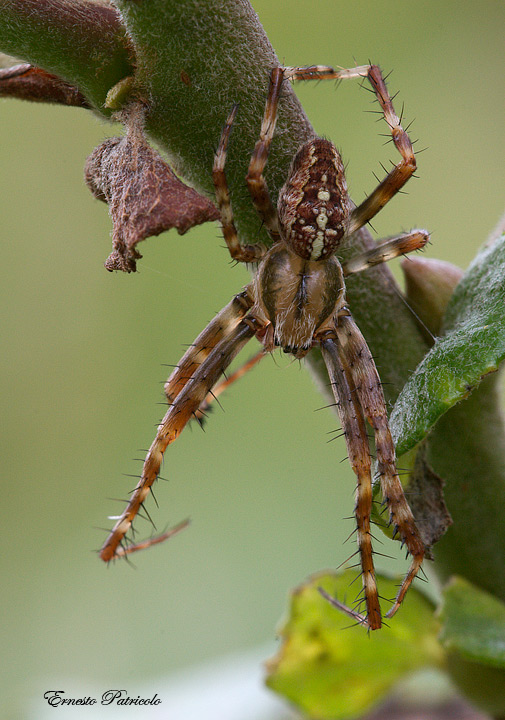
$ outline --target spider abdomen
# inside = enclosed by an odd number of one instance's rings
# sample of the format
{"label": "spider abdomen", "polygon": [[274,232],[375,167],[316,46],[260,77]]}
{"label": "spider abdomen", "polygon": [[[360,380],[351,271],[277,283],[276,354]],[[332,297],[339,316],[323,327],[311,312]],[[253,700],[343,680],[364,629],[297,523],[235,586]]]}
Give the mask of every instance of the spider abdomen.
{"label": "spider abdomen", "polygon": [[320,138],[315,138],[301,147],[293,160],[288,179],[279,194],[278,211],[281,235],[285,243],[301,258],[314,261],[325,260],[335,252],[347,229],[347,223],[352,207],[348,194],[343,165],[340,155],[331,141]]}
{"label": "spider abdomen", "polygon": [[336,258],[330,258],[324,263],[305,260],[294,254],[282,244],[277,244],[267,253],[258,270],[255,281],[256,302],[252,312],[271,324],[272,332],[268,335],[273,346],[279,346],[298,357],[303,357],[312,346],[314,335],[326,321],[332,318],[336,311],[344,303],[345,291],[344,280],[340,264]]}

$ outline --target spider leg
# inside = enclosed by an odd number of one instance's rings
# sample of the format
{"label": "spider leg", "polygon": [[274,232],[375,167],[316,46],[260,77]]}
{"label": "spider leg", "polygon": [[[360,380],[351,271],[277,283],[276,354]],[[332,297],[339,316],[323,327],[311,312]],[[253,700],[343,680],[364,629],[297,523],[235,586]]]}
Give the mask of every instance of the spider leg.
{"label": "spider leg", "polygon": [[321,352],[327,368],[341,423],[344,431],[350,463],[357,478],[355,513],[357,525],[357,540],[361,563],[363,585],[366,607],[366,618],[335,600],[335,605],[362,624],[373,630],[382,627],[381,614],[373,558],[370,521],[372,505],[372,491],[371,460],[366,427],[362,410],[354,389],[354,383],[348,363],[342,361],[342,353],[337,341],[331,332],[320,339]]}
{"label": "spider leg", "polygon": [[262,349],[241,366],[234,372],[225,379],[217,384],[207,395],[204,401],[195,413],[196,420],[202,421],[211,404],[216,401],[218,397],[234,383],[242,377],[248,372],[265,357],[266,353],[264,349]]}
{"label": "spider leg", "polygon": [[363,336],[350,315],[340,315],[336,327],[336,331],[340,353],[347,361],[356,395],[366,420],[374,430],[377,460],[377,470],[380,480],[383,497],[389,509],[391,521],[412,557],[411,565],[402,582],[394,602],[386,617],[392,617],[399,608],[408,589],[420,568],[425,554],[425,548],[411,510],[406,500],[396,467],[395,450],[388,421],[385,401],[379,376],[369,349]]}
{"label": "spider leg", "polygon": [[129,555],[140,550],[146,549],[160,543],[164,542],[168,539],[187,527],[191,523],[188,518],[165,532],[138,543],[126,545],[121,544],[116,550],[114,557],[119,558]]}
{"label": "spider leg", "polygon": [[230,114],[223,129],[214,162],[213,171],[213,179],[217,203],[220,211],[221,217],[222,232],[232,259],[241,262],[249,263],[256,262],[262,258],[265,253],[265,247],[261,244],[252,244],[242,245],[234,223],[229,191],[225,171],[226,156],[229,138],[238,107],[236,104]]}
{"label": "spider leg", "polygon": [[248,286],[244,291],[238,294],[220,311],[193,342],[177,365],[165,384],[164,389],[168,403],[172,403],[191,378],[196,370],[206,359],[218,343],[237,326],[249,310],[253,303],[250,287]]}
{"label": "spider leg", "polygon": [[393,141],[402,158],[386,177],[368,197],[365,201],[352,211],[347,234],[351,234],[371,220],[394,195],[398,192],[414,173],[416,169],[416,161],[412,144],[395,111],[383,77],[380,68],[374,64],[347,69],[334,69],[328,66],[317,66],[290,68],[284,68],[285,76],[293,80],[328,79],[334,79],[339,80],[360,77],[368,79],[380,105],[385,119],[390,129]]}
{"label": "spider leg", "polygon": [[390,129],[394,145],[401,155],[402,159],[390,172],[371,194],[352,212],[348,231],[349,235],[371,220],[403,186],[415,172],[417,165],[411,141],[407,133],[401,125],[400,120],[396,114],[384,80],[378,66],[371,65],[368,70],[367,76],[374,90],[384,115],[386,122]]}
{"label": "spider leg", "polygon": [[247,185],[254,205],[274,242],[280,240],[277,211],[272,202],[263,173],[266,165],[271,144],[275,131],[278,103],[284,79],[284,73],[283,68],[274,68],[270,78],[269,92],[266,101],[264,115],[260,131],[260,136],[255,146],[250,162],[246,180]]}
{"label": "spider leg", "polygon": [[429,240],[429,233],[424,230],[415,229],[408,233],[385,240],[372,249],[357,255],[345,262],[341,263],[344,276],[356,273],[379,264],[390,261],[396,257],[424,248]]}
{"label": "spider leg", "polygon": [[118,549],[159,474],[164,452],[169,444],[176,440],[186,425],[205,399],[209,391],[216,383],[223,372],[246,343],[257,332],[257,322],[252,318],[242,320],[225,334],[195,371],[178,394],[159,426],[154,440],[146,456],[141,477],[133,493],[127,506],[117,521],[100,551],[100,558],[106,562],[119,555],[126,554]]}
{"label": "spider leg", "polygon": [[330,66],[320,65],[312,65],[314,66],[296,67],[284,67],[284,77],[293,81],[320,80],[328,79],[341,80],[367,76],[370,65],[357,66],[349,69],[341,68],[336,69]]}

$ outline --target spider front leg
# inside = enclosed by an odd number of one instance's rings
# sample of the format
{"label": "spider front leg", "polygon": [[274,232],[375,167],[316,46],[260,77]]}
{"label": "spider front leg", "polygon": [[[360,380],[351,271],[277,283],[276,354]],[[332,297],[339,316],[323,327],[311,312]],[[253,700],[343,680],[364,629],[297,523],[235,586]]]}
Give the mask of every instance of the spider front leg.
{"label": "spider front leg", "polygon": [[212,388],[240,350],[257,331],[257,323],[252,319],[243,319],[232,328],[228,330],[190,377],[185,378],[184,387],[179,391],[158,428],[156,436],[146,456],[141,477],[123,513],[119,518],[100,551],[100,558],[106,562],[140,547],[136,545],[128,547],[123,546],[124,539],[159,474],[164,453],[168,445],[175,441],[191,418],[202,404]]}
{"label": "spider front leg", "polygon": [[371,84],[381,107],[386,121],[390,129],[393,141],[402,158],[401,162],[397,164],[371,194],[352,213],[348,232],[352,233],[370,221],[404,185],[415,172],[417,165],[411,141],[406,132],[401,125],[400,120],[396,114],[379,66],[370,66],[367,73],[367,77]]}
{"label": "spider front leg", "polygon": [[235,104],[228,118],[222,132],[213,167],[213,181],[215,189],[216,200],[221,216],[222,232],[232,259],[238,262],[250,263],[259,261],[265,253],[266,249],[262,244],[252,244],[242,245],[234,223],[229,191],[225,171],[227,148],[234,120],[239,106]]}
{"label": "spider front leg", "polygon": [[385,119],[390,129],[393,141],[402,158],[375,190],[367,197],[365,201],[352,211],[347,233],[351,234],[371,220],[403,186],[416,171],[416,161],[412,144],[395,111],[383,77],[380,69],[376,64],[348,69],[337,69],[327,66],[314,66],[303,68],[284,68],[285,76],[294,80],[327,79],[333,79],[340,80],[359,77],[368,79],[380,105]]}
{"label": "spider front leg", "polygon": [[404,578],[394,602],[386,617],[392,617],[400,607],[406,593],[422,564],[425,553],[425,548],[411,510],[406,500],[396,467],[395,449],[389,426],[385,401],[379,376],[373,358],[362,334],[350,315],[341,315],[336,324],[337,347],[342,364],[347,367],[352,378],[354,391],[365,418],[373,429],[375,437],[377,468],[384,500],[389,509],[391,523],[412,556],[411,566]]}
{"label": "spider front leg", "polygon": [[273,241],[277,242],[280,238],[277,211],[271,200],[263,173],[267,162],[268,156],[276,125],[278,104],[284,78],[284,68],[273,68],[270,79],[269,92],[267,98],[260,133],[260,137],[255,146],[250,162],[246,182],[255,208],[265,225]]}

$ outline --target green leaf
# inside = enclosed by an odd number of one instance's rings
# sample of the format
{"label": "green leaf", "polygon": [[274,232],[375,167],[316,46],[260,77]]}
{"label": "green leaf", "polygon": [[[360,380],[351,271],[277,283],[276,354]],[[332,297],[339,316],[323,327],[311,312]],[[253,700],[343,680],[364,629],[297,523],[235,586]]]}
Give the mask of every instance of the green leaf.
{"label": "green leaf", "polygon": [[505,669],[505,603],[460,577],[454,577],[445,589],[443,595],[443,603],[440,615],[442,626],[440,639],[446,650],[458,653],[468,660],[486,664]]}
{"label": "green leaf", "polygon": [[444,590],[440,618],[442,625],[440,640],[447,654],[447,667],[453,683],[475,704],[494,717],[505,717],[505,603],[462,578],[455,575]]}
{"label": "green leaf", "polygon": [[445,334],[436,343],[417,368],[398,397],[391,416],[391,426],[397,445],[397,454],[401,455],[412,448],[424,438],[435,423],[444,413],[470,393],[485,375],[496,370],[505,356],[505,235],[491,245],[484,248],[470,266],[451,298],[445,317]]}
{"label": "green leaf", "polygon": [[[313,576],[305,583],[293,591],[289,615],[280,631],[282,645],[277,655],[268,662],[267,686],[294,703],[311,718],[355,718],[382,700],[401,677],[424,666],[440,666],[443,662],[443,652],[437,640],[438,623],[435,619],[431,602],[415,589],[411,589],[404,605],[388,626],[372,633],[359,626],[349,627],[350,619],[336,609],[319,594],[319,586],[332,596],[344,600],[346,595],[354,597],[356,585],[350,586],[356,578],[356,572],[348,571],[341,574],[324,573]],[[379,578],[380,594],[393,597],[397,589],[396,583],[389,579]]]}

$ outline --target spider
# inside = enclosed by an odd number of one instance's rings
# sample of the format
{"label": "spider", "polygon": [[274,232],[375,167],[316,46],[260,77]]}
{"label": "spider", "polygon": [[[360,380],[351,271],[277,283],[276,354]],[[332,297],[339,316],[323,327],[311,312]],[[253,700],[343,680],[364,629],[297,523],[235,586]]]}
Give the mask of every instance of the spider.
{"label": "spider", "polygon": [[[238,106],[234,106],[224,127],[214,161],[213,178],[224,238],[234,261],[258,264],[254,280],[225,306],[193,342],[164,386],[169,406],[146,457],[141,477],[129,501],[99,553],[104,561],[123,556],[151,543],[125,544],[125,537],[159,474],[164,452],[193,416],[200,416],[207,403],[235,378],[219,382],[230,363],[251,338],[256,337],[264,347],[255,360],[279,347],[299,360],[318,345],[324,358],[346,441],[350,463],[357,479],[355,511],[365,610],[363,614],[331,597],[327,599],[362,625],[373,630],[381,628],[382,618],[374,567],[371,535],[372,469],[366,422],[372,427],[375,437],[378,477],[393,526],[413,559],[386,618],[395,615],[423,561],[425,548],[399,479],[382,386],[371,353],[347,306],[344,277],[425,246],[429,238],[427,231],[417,230],[380,242],[376,247],[342,263],[336,257],[340,244],[349,236],[368,222],[410,178],[417,167],[412,145],[395,112],[379,67],[371,64],[348,70],[316,65],[304,68],[276,67],[272,72],[259,138],[252,155],[246,181],[255,208],[274,243],[268,250],[261,244],[242,244],[235,228],[225,172],[228,142]],[[343,79],[357,77],[369,79],[402,160],[357,208],[349,199],[341,156],[330,141],[316,136],[298,148],[275,209],[263,174],[274,135],[279,98],[284,80]]]}

